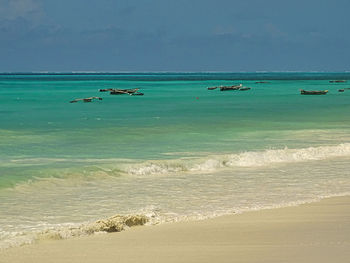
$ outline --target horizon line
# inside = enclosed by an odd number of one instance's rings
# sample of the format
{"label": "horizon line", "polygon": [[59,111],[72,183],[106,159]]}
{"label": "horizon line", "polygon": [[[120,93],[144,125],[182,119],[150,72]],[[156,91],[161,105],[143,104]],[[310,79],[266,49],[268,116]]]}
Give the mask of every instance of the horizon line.
{"label": "horizon line", "polygon": [[92,75],[97,74],[168,74],[166,73],[173,74],[211,74],[209,73],[216,74],[257,74],[280,73],[326,73],[330,74],[345,73],[350,73],[350,71],[347,70],[343,71],[8,71],[0,72],[0,75],[48,75],[52,74],[63,75],[84,74],[88,74]]}

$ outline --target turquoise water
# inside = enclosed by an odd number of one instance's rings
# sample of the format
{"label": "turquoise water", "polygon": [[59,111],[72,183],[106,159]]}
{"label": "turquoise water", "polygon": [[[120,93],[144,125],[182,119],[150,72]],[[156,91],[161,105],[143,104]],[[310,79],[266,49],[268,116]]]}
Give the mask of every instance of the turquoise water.
{"label": "turquoise water", "polygon": [[[25,243],[33,239],[33,233],[47,228],[54,229],[70,224],[77,224],[116,214],[140,213],[149,214],[162,221],[204,217],[271,206],[281,206],[349,192],[348,158],[350,154],[350,90],[340,94],[337,89],[350,87],[350,83],[328,83],[332,79],[350,79],[350,73],[165,73],[152,74],[110,74],[0,75],[0,200],[0,214],[4,215],[0,221],[0,243],[13,244]],[[107,88],[140,88],[144,96],[114,96],[98,91]],[[248,91],[232,91],[206,90],[211,86],[240,84],[253,88]],[[100,95],[104,100],[88,103],[68,103],[73,99]],[[330,90],[326,96],[301,96],[299,90]],[[269,83],[255,83],[266,79]]]}

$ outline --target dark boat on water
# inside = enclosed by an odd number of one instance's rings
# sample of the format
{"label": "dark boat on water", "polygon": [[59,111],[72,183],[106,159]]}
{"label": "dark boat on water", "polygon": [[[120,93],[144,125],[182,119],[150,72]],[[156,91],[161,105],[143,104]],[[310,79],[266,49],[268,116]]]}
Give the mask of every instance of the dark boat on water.
{"label": "dark boat on water", "polygon": [[206,89],[210,90],[214,90],[219,88],[221,92],[222,91],[237,90],[239,90],[242,86],[242,84],[238,85],[228,86],[224,86],[216,87],[218,86],[213,87],[209,87]]}
{"label": "dark boat on water", "polygon": [[249,87],[243,87],[238,90],[242,91],[246,91],[252,89]]}
{"label": "dark boat on water", "polygon": [[75,99],[69,102],[71,103],[75,103],[79,101],[88,102],[92,102],[93,99],[102,100],[102,98],[98,97],[91,97],[87,98],[81,98]]}
{"label": "dark boat on water", "polygon": [[220,87],[220,91],[224,91],[235,90],[240,90],[238,89],[242,88],[242,84],[238,85],[228,86],[224,86]]}
{"label": "dark boat on water", "polygon": [[328,82],[333,83],[343,83],[348,81],[346,80],[331,80]]}
{"label": "dark boat on water", "polygon": [[113,95],[122,95],[126,94],[131,95],[137,92],[138,92],[139,89],[137,88],[133,89],[114,89],[110,90],[110,94]]}
{"label": "dark boat on water", "polygon": [[114,89],[101,89],[98,91],[103,92],[112,91]]}
{"label": "dark boat on water", "polygon": [[303,95],[326,95],[328,92],[328,90],[318,91],[307,91],[302,89],[300,91],[302,96]]}
{"label": "dark boat on water", "polygon": [[345,92],[345,90],[350,90],[350,88],[342,88],[344,89],[339,89],[338,92]]}
{"label": "dark boat on water", "polygon": [[101,89],[98,91],[103,92],[110,92],[111,95],[119,95],[128,94],[130,95],[138,92],[139,89],[138,88],[132,89],[114,89],[111,88],[107,89]]}
{"label": "dark boat on water", "polygon": [[270,83],[266,81],[256,81],[258,82],[254,82],[257,84]]}

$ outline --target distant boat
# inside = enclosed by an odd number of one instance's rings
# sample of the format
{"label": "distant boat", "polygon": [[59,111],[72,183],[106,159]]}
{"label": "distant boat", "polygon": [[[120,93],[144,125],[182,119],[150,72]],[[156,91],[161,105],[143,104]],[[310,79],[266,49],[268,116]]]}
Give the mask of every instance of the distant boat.
{"label": "distant boat", "polygon": [[246,91],[252,89],[249,87],[243,87],[238,90],[242,91]]}
{"label": "distant boat", "polygon": [[128,95],[135,93],[139,90],[138,88],[132,89],[114,89],[110,88],[108,89],[101,89],[98,91],[103,92],[107,92],[109,91],[111,95],[117,95],[130,94]]}
{"label": "distant boat", "polygon": [[79,101],[88,102],[92,102],[93,99],[102,100],[102,98],[98,97],[91,97],[87,98],[81,98],[75,99],[69,102],[71,103],[75,103]]}
{"label": "distant boat", "polygon": [[350,88],[342,88],[344,89],[339,89],[338,92],[344,92],[346,90],[350,90]]}
{"label": "distant boat", "polygon": [[331,80],[328,82],[333,83],[343,83],[348,81],[346,80]]}
{"label": "distant boat", "polygon": [[125,94],[132,95],[132,94],[137,92],[140,89],[136,88],[134,89],[114,89],[110,90],[110,94],[113,95],[121,95]]}
{"label": "distant boat", "polygon": [[101,89],[98,91],[103,92],[112,91],[114,89]]}
{"label": "distant boat", "polygon": [[255,82],[257,84],[268,83],[270,82],[264,81],[259,81]]}
{"label": "distant boat", "polygon": [[307,91],[302,89],[300,91],[302,96],[303,95],[324,95],[328,93],[328,90],[318,91]]}
{"label": "distant boat", "polygon": [[238,85],[228,86],[224,86],[220,87],[220,91],[224,91],[235,90],[240,90],[238,89],[242,88],[242,84]]}

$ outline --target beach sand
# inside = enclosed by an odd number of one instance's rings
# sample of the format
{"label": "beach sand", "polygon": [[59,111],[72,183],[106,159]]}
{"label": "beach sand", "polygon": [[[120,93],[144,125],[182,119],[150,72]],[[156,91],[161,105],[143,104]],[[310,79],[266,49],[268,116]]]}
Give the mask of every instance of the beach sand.
{"label": "beach sand", "polygon": [[186,222],[172,223],[148,227],[136,227],[120,233],[105,234],[56,241],[50,240],[42,241],[36,244],[6,250],[0,253],[0,262],[12,263],[19,262],[23,263],[32,262],[38,263],[93,262],[233,262],[291,262],[295,263],[308,262],[339,262],[343,263],[350,262],[350,197],[338,197],[325,199],[319,202],[292,207],[256,211],[193,222]]}

